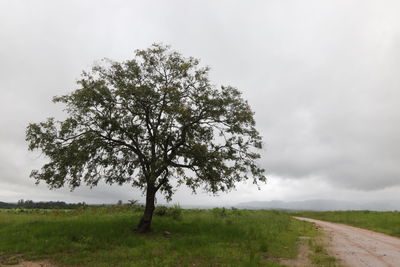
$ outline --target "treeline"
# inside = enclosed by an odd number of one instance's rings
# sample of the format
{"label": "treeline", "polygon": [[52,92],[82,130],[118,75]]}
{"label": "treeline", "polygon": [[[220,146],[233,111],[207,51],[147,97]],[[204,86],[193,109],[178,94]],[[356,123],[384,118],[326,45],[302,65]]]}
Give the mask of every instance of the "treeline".
{"label": "treeline", "polygon": [[25,200],[21,199],[16,203],[10,203],[0,202],[0,208],[7,209],[17,208],[32,209],[72,209],[84,206],[86,206],[86,202],[78,203],[68,203],[61,201],[38,202],[35,202],[31,200]]}

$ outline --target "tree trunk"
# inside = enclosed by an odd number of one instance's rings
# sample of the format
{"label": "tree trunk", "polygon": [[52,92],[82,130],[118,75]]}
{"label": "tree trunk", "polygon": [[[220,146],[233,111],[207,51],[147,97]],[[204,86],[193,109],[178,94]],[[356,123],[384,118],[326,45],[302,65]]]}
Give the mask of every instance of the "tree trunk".
{"label": "tree trunk", "polygon": [[156,189],[152,186],[148,186],[146,192],[146,197],[145,210],[143,216],[140,221],[136,229],[136,231],[142,233],[149,232],[150,230],[152,219],[153,214],[155,207],[155,199]]}

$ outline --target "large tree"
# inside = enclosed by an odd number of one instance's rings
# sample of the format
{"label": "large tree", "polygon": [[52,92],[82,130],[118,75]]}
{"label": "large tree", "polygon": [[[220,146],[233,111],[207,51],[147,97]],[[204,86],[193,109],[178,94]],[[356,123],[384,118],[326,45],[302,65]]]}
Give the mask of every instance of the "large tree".
{"label": "large tree", "polygon": [[94,187],[101,179],[107,183],[128,184],[141,188],[147,194],[144,214],[137,227],[137,231],[144,232],[149,231],[155,206],[155,193],[160,191],[170,200],[173,193],[173,185],[185,184],[194,191],[200,187],[214,193],[234,188],[236,182],[251,179],[256,185],[258,181],[265,181],[264,170],[258,167],[256,161],[260,156],[256,151],[262,147],[262,139],[255,127],[254,114],[237,89],[229,86],[216,87],[208,79],[208,67],[200,67],[197,59],[184,57],[167,46],[156,44],[145,50],[137,50],[133,59],[122,62],[105,60],[88,72],[84,72],[78,83],[78,88],[70,94],[54,98],[54,102],[60,102],[66,105],[67,118],[61,122],[51,118],[44,122],[30,124],[27,128],[26,137],[30,150],[39,149],[49,160],[40,170],[33,170],[31,176],[38,182],[43,180],[52,188],[59,188],[66,185],[73,189],[83,183]]}

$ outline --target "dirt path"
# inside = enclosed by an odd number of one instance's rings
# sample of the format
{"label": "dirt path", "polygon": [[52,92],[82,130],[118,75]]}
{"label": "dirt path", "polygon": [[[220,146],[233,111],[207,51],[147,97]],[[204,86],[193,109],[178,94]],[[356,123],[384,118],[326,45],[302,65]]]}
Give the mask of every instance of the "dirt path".
{"label": "dirt path", "polygon": [[400,239],[380,233],[345,225],[306,218],[294,217],[297,219],[314,223],[329,235],[330,239],[330,243],[328,249],[335,257],[341,260],[344,265],[352,267],[368,267],[366,266],[377,267],[386,266],[395,267],[400,266]]}

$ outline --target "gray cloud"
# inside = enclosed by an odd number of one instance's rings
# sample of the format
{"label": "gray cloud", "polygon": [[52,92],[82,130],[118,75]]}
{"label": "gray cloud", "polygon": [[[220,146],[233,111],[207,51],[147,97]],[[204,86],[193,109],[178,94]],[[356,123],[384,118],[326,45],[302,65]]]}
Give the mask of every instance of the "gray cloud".
{"label": "gray cloud", "polygon": [[[75,88],[74,83],[81,71],[90,67],[94,61],[107,57],[118,60],[128,59],[136,48],[145,48],[155,41],[170,44],[185,55],[197,57],[212,67],[212,80],[218,84],[230,84],[241,89],[256,113],[257,124],[265,139],[266,146],[261,163],[271,175],[271,185],[288,195],[298,182],[318,177],[313,183],[328,184],[333,193],[352,190],[371,192],[397,192],[400,184],[400,114],[398,106],[400,80],[397,71],[400,66],[399,42],[400,26],[397,14],[400,4],[395,1],[378,2],[374,1],[254,1],[250,4],[242,1],[183,1],[84,1],[1,1],[0,7],[0,194],[12,200],[21,197],[17,187],[24,192],[31,188],[34,182],[27,178],[31,169],[40,167],[43,160],[33,153],[28,153],[24,139],[25,127],[29,122],[40,121],[49,116],[63,117],[62,107],[51,103],[52,96],[67,93]],[[87,199],[96,202],[121,198],[131,199],[131,188],[101,186],[96,190],[83,189],[74,193],[65,190],[48,192],[45,186],[35,187],[33,196],[74,200]],[[258,195],[246,187],[245,191],[232,193],[232,200]],[[191,198],[183,188],[177,195],[178,200],[185,201]],[[310,188],[303,196],[318,195],[318,190]],[[198,199],[212,203],[215,199],[202,194]]]}

